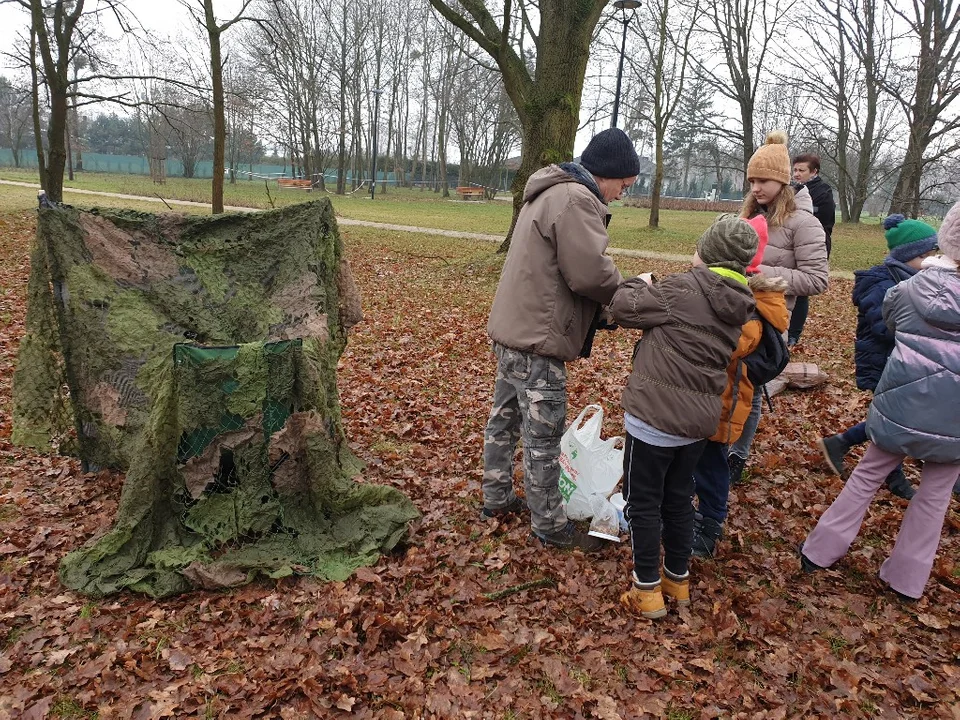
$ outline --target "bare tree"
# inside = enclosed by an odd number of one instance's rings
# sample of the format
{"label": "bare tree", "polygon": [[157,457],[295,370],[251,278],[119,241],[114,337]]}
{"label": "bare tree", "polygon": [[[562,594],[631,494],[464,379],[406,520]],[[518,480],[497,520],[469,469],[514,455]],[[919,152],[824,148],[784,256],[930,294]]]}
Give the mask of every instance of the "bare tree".
{"label": "bare tree", "polygon": [[17,85],[5,77],[0,76],[0,143],[11,149],[13,159],[15,167],[21,167],[21,151],[32,122],[31,102],[31,89]]}
{"label": "bare tree", "polygon": [[653,129],[654,141],[654,174],[651,186],[651,204],[648,223],[651,228],[659,227],[660,200],[664,179],[664,146],[666,137],[690,75],[690,46],[694,31],[693,19],[699,14],[699,1],[695,0],[689,4],[682,4],[676,0],[647,0],[642,7],[637,24],[642,51],[639,57],[640,66],[645,68],[645,82],[636,83],[649,98],[650,115],[648,119]]}
{"label": "bare tree", "polygon": [[[49,93],[50,113],[47,131],[47,150],[45,162],[41,164],[41,183],[50,199],[57,202],[62,201],[63,176],[66,163],[66,150],[67,114],[70,106],[68,97],[71,85],[69,70],[73,56],[77,50],[75,34],[84,12],[84,0],[75,0],[69,3],[64,0],[57,0],[51,4],[38,0],[19,0],[21,5],[31,13],[31,39],[36,38],[36,45],[31,41],[31,56],[35,47],[39,51],[45,83]],[[39,129],[39,99],[35,100],[35,128]],[[39,94],[39,82],[34,82],[36,99]],[[42,153],[38,136],[38,155]]]}
{"label": "bare tree", "polygon": [[[607,0],[541,0],[535,3],[519,0],[515,8],[513,0],[506,0],[501,8],[492,11],[480,0],[455,0],[454,5],[441,0],[430,0],[431,4],[447,20],[465,34],[493,59],[502,74],[504,85],[518,115],[523,134],[523,156],[513,184],[514,210],[511,233],[522,204],[522,192],[528,178],[533,172],[544,165],[571,159],[578,122],[583,84],[594,31]],[[529,64],[525,56],[524,39],[533,45],[534,54]],[[501,248],[508,248],[510,233]]]}
{"label": "bare tree", "polygon": [[221,48],[223,34],[235,24],[243,20],[251,20],[245,13],[252,0],[243,0],[242,6],[232,19],[221,23],[217,21],[212,0],[181,0],[181,4],[188,10],[193,18],[206,34],[209,45],[210,70],[211,74],[214,139],[212,182],[212,214],[223,213],[224,206],[223,199],[225,164],[226,126],[223,72],[225,62]]}
{"label": "bare tree", "polygon": [[764,77],[770,71],[767,66],[773,41],[780,31],[778,26],[794,5],[795,0],[716,0],[703,6],[704,10],[699,21],[704,32],[713,42],[709,50],[718,57],[718,62],[700,61],[698,71],[703,77],[708,78],[717,93],[737,104],[740,115],[740,130],[733,130],[714,123],[713,132],[737,142],[742,146],[743,165],[745,169],[755,149],[754,113],[757,94]]}
{"label": "bare tree", "polygon": [[459,185],[478,184],[485,188],[489,197],[496,192],[499,171],[511,151],[517,146],[519,139],[519,126],[514,109],[504,91],[499,73],[474,63],[465,67],[463,72],[456,77],[451,94],[450,119],[460,156],[460,168]]}
{"label": "bare tree", "polygon": [[[893,193],[890,212],[919,217],[922,192],[921,184],[925,165],[960,150],[960,141],[950,139],[950,135],[960,128],[960,114],[955,105],[960,93],[960,3],[956,0],[913,0],[908,3],[901,0],[887,0],[891,11],[908,25],[912,37],[918,46],[914,68],[905,84],[885,83],[886,88],[901,105],[908,119],[909,133],[905,156]],[[927,152],[932,148],[936,149],[932,154]]]}

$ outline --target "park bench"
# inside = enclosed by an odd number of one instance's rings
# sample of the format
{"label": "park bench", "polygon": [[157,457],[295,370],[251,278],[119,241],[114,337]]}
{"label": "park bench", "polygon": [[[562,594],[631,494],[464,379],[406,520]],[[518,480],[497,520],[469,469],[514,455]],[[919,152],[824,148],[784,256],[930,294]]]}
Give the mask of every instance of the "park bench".
{"label": "park bench", "polygon": [[483,200],[484,196],[484,188],[478,187],[461,186],[456,188],[456,191],[461,200]]}
{"label": "park bench", "polygon": [[278,178],[278,187],[282,189],[284,188],[303,189],[309,190],[312,189],[312,181],[309,179],[287,178]]}

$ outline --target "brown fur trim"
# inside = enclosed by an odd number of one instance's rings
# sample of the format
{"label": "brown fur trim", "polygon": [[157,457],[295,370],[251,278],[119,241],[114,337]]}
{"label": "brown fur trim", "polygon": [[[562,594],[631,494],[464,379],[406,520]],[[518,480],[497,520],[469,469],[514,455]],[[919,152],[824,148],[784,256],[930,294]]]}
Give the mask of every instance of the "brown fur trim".
{"label": "brown fur trim", "polygon": [[768,277],[761,274],[750,276],[747,283],[752,292],[760,292],[764,291],[771,292],[785,292],[789,286],[785,279],[778,277]]}

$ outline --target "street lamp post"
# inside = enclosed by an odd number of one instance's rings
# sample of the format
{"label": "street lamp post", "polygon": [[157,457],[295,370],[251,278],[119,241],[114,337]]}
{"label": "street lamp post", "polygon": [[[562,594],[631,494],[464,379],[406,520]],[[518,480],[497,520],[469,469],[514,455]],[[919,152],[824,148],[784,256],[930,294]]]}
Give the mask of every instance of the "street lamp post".
{"label": "street lamp post", "polygon": [[376,177],[376,167],[378,148],[378,138],[379,108],[380,96],[383,92],[383,88],[377,88],[372,91],[375,96],[375,101],[374,116],[372,140],[371,175],[370,198],[372,201],[375,195]]}
{"label": "street lamp post", "polygon": [[[625,48],[628,25],[634,14],[636,9],[641,6],[640,0],[615,0],[612,5],[621,11],[622,37],[618,70],[611,127],[616,129],[618,120],[621,91],[622,78],[625,55]],[[628,9],[632,12],[627,13]]]}

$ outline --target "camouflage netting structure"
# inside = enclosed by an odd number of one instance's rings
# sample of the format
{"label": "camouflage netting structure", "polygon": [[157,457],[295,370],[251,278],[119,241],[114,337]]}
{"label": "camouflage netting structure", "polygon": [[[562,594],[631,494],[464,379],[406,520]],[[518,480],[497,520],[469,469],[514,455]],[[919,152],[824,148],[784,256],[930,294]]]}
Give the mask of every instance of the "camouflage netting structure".
{"label": "camouflage netting structure", "polygon": [[354,481],[361,465],[346,447],[335,373],[349,327],[360,320],[360,298],[342,248],[330,201],[322,200],[273,211],[204,217],[70,208],[40,209],[29,287],[27,325],[14,378],[14,443],[78,454],[87,466],[127,469],[115,524],[105,535],[65,557],[59,570],[65,586],[99,596],[127,588],[161,597],[199,587],[214,589],[244,584],[259,574],[275,577],[302,574],[333,580],[345,579],[359,566],[371,564],[405,538],[418,511],[398,490]]}

